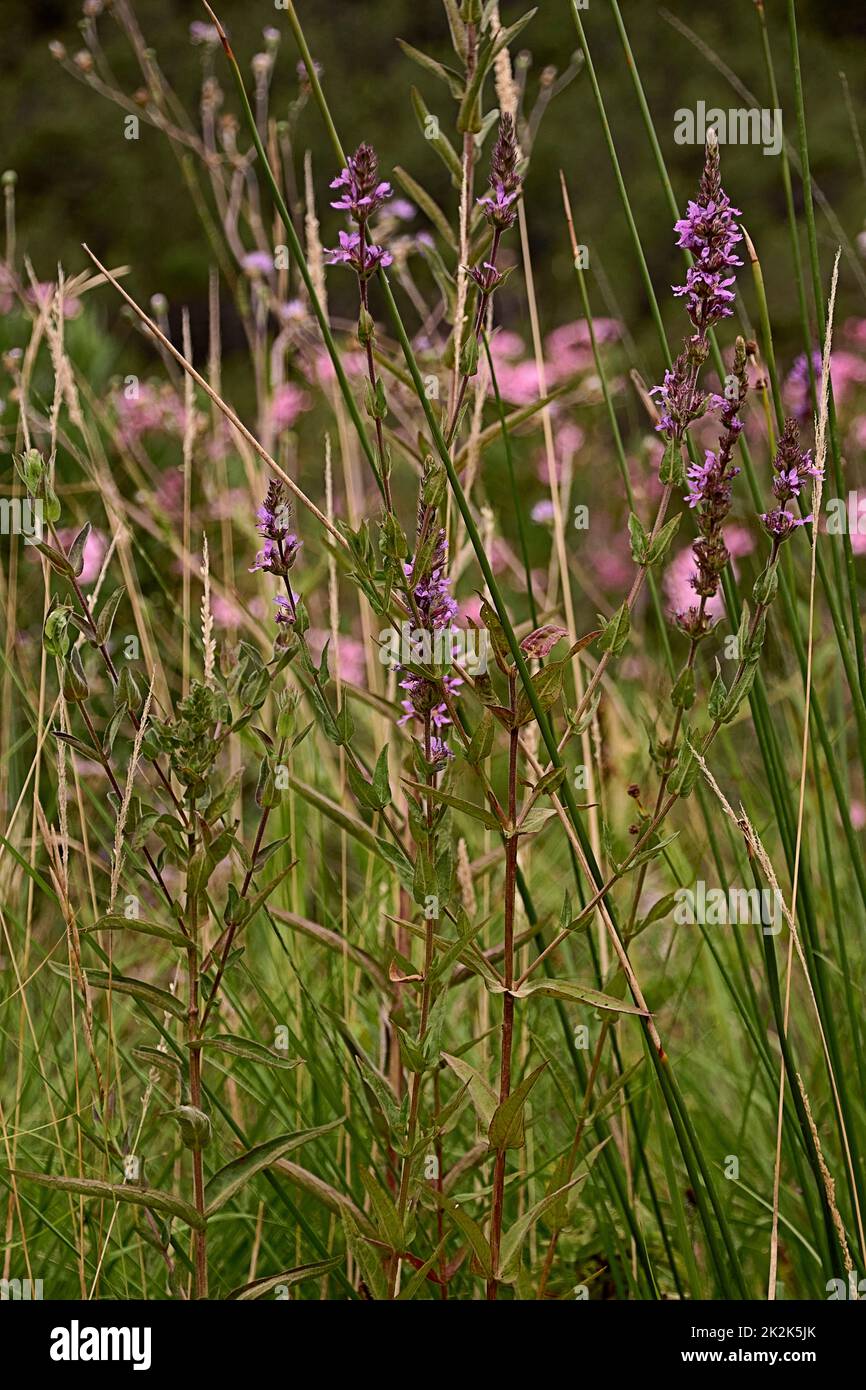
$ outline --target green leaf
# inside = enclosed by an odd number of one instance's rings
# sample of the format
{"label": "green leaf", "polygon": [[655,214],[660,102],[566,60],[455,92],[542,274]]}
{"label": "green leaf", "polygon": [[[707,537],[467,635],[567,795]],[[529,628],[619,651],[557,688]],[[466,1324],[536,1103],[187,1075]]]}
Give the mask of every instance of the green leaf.
{"label": "green leaf", "polygon": [[654,538],[649,541],[645,564],[652,565],[659,563],[664,557],[681,523],[682,513],[679,513],[668,521],[661,529]]}
{"label": "green leaf", "polygon": [[99,641],[103,645],[108,642],[117,610],[125,592],[125,586],[122,585],[115,589],[103,605],[96,623],[97,633]]}
{"label": "green leaf", "polygon": [[627,600],[607,622],[600,615],[600,620],[603,624],[601,635],[599,639],[599,648],[603,651],[609,651],[614,658],[619,655],[625,646],[630,632],[630,615]]}
{"label": "green leaf", "polygon": [[[129,931],[146,935],[165,940],[176,946],[186,950],[190,947],[190,939],[176,928],[136,918],[127,918],[121,914],[107,914],[91,925],[81,929],[83,934],[99,931]],[[89,979],[92,972],[88,972]]]}
{"label": "green leaf", "polygon": [[172,1194],[158,1190],[93,1179],[79,1178],[20,1170],[12,1170],[15,1177],[47,1187],[87,1197],[121,1202],[144,1207],[177,1218],[195,1230],[205,1230],[206,1219],[193,1206]]}
{"label": "green leaf", "polygon": [[442,1052],[442,1057],[464,1085],[468,1086],[470,1096],[481,1124],[488,1130],[496,1110],[498,1101],[494,1090],[475,1068],[461,1058]]}
{"label": "green leaf", "polygon": [[525,1104],[529,1094],[547,1065],[545,1060],[524,1079],[516,1089],[502,1102],[497,1106],[488,1128],[488,1139],[492,1150],[521,1149],[525,1145],[524,1113]]}
{"label": "green leaf", "polygon": [[228,1301],[252,1301],[262,1297],[279,1287],[289,1287],[307,1280],[324,1277],[339,1267],[343,1262],[343,1258],[339,1256],[334,1258],[324,1260],[293,1268],[274,1275],[262,1277],[232,1290],[225,1296]]}
{"label": "green leaf", "polygon": [[208,1036],[198,1042],[197,1046],[220,1051],[253,1062],[284,1070],[293,1070],[302,1063],[303,1059],[282,1056],[260,1042],[232,1034],[218,1034],[213,1036]]}
{"label": "green leaf", "polygon": [[693,666],[687,665],[683,669],[675,682],[671,692],[671,704],[678,709],[689,709],[695,701],[695,674]]}
{"label": "green leaf", "polygon": [[536,995],[546,995],[571,1001],[583,1003],[599,1010],[646,1017],[646,1011],[590,987],[586,987],[572,981],[545,978],[525,983],[513,992],[516,998],[526,998]]}
{"label": "green leaf", "polygon": [[463,92],[463,84],[460,74],[454,69],[434,59],[398,37],[396,41],[406,56],[448,85],[451,94],[456,100],[460,100]]}
{"label": "green leaf", "polygon": [[562,1187],[546,1195],[511,1226],[507,1232],[503,1235],[497,1279],[505,1283],[512,1283],[516,1279],[520,1255],[524,1240],[534,1224],[569,1191],[577,1184],[584,1181],[586,1174],[574,1178]]}
{"label": "green leaf", "polygon": [[67,558],[75,577],[80,577],[84,568],[84,552],[91,530],[91,524],[87,521],[72,541],[67,553]]}
{"label": "green leaf", "polygon": [[437,802],[448,805],[479,822],[489,828],[495,830],[500,829],[500,823],[493,814],[477,804],[442,791],[438,788],[403,778],[405,784],[411,789]]}
{"label": "green leaf", "polygon": [[191,1105],[180,1105],[166,1112],[167,1116],[177,1121],[184,1146],[191,1151],[200,1152],[209,1144],[212,1136],[212,1128],[210,1119],[205,1112]]}
{"label": "green leaf", "polygon": [[[85,972],[87,983],[92,987],[129,995],[155,1009],[167,1012],[178,1018],[186,1019],[187,1009],[182,1000],[169,992],[147,982],[117,974],[88,968]],[[68,982],[69,970],[67,966],[58,962],[48,961],[49,968]]]}
{"label": "green leaf", "polygon": [[534,7],[509,27],[500,29],[496,36],[484,46],[478,56],[476,69],[463,97],[458,115],[457,126],[461,132],[474,132],[479,128],[476,109],[484,80],[498,54],[517,37],[536,14],[538,10]]}
{"label": "green leaf", "polygon": [[362,1167],[359,1171],[359,1176],[372,1205],[379,1234],[390,1249],[396,1252],[403,1248],[405,1241],[403,1225],[394,1202],[382,1187],[371,1170]]}
{"label": "green leaf", "polygon": [[210,1178],[205,1188],[205,1198],[209,1218],[235,1196],[259,1173],[281,1158],[305,1144],[333,1131],[344,1123],[344,1116],[336,1120],[318,1127],[281,1135],[256,1146],[221,1168]]}
{"label": "green leaf", "polygon": [[429,144],[434,148],[452,177],[452,182],[459,187],[462,177],[462,167],[458,156],[450,142],[442,132],[438,119],[432,116],[418,88],[413,85],[410,92],[413,107],[422,133]]}
{"label": "green leaf", "polygon": [[492,1274],[492,1257],[489,1244],[479,1224],[470,1217],[454,1199],[435,1188],[428,1188],[425,1194],[433,1203],[447,1213],[453,1223],[467,1242],[484,1277],[489,1278]]}
{"label": "green leaf", "polygon": [[371,1246],[369,1239],[365,1237],[353,1215],[346,1208],[342,1208],[341,1212],[347,1248],[360,1269],[365,1284],[372,1298],[377,1301],[387,1300],[388,1289],[381,1257],[378,1248]]}
{"label": "green leaf", "polygon": [[408,197],[419,206],[448,246],[455,246],[454,235],[450,225],[442,210],[429,193],[401,166],[394,166],[394,175]]}
{"label": "green leaf", "polygon": [[424,1286],[430,1273],[436,1266],[447,1242],[443,1239],[424,1263],[414,1270],[411,1276],[402,1286],[396,1301],[411,1301]]}
{"label": "green leaf", "polygon": [[630,537],[632,558],[635,564],[642,565],[646,563],[649,545],[649,538],[638,516],[634,513],[630,513],[628,520],[628,528]]}

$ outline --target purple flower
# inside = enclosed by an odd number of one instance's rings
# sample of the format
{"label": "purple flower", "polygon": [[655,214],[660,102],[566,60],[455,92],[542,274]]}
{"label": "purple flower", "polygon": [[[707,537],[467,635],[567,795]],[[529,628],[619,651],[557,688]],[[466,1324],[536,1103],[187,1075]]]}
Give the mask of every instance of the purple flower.
{"label": "purple flower", "polygon": [[274,599],[274,603],[277,608],[276,622],[281,625],[293,626],[297,618],[296,604],[299,596],[292,591],[291,601],[285,594],[278,594]]}
{"label": "purple flower", "polygon": [[687,202],[687,216],[676,221],[675,230],[678,234],[678,245],[692,253],[695,261],[688,271],[685,284],[673,287],[675,295],[686,296],[689,315],[696,329],[703,335],[713,323],[732,314],[734,276],[725,272],[742,265],[741,259],[734,254],[734,248],[743,238],[734,221],[740,214],[721,187],[718,142],[710,139],[707,145],[705,165],[697,200]]}
{"label": "purple flower", "polygon": [[362,259],[360,233],[340,230],[339,235],[340,244],[338,248],[325,250],[326,262],[331,265],[344,264],[355,270],[360,278],[366,280],[381,267],[386,267],[392,263],[393,257],[384,249],[365,240]]}
{"label": "purple flower", "polygon": [[[797,357],[784,383],[783,392],[786,405],[795,419],[803,423],[808,422],[812,416],[811,392],[809,362],[808,356],[804,353]],[[822,353],[816,348],[811,355],[811,361],[816,383],[820,383],[822,371]]]}
{"label": "purple flower", "polygon": [[289,509],[286,491],[283,484],[275,480],[270,483],[264,502],[257,510],[257,530],[265,538],[263,548],[257,553],[254,564],[250,568],[250,572],[262,571],[276,575],[285,576],[294,564],[301,544],[297,537],[289,528]]}
{"label": "purple flower", "polygon": [[273,258],[267,253],[260,251],[252,251],[243,256],[241,264],[245,273],[251,276],[267,276],[274,270]]}
{"label": "purple flower", "polygon": [[433,631],[441,630],[450,625],[458,612],[458,605],[449,592],[451,581],[444,572],[447,562],[447,544],[445,531],[441,528],[425,575],[415,579],[415,561],[404,562],[404,575],[412,589],[414,601],[425,627]]}
{"label": "purple flower", "polygon": [[784,505],[794,498],[799,499],[806,478],[819,479],[823,474],[814,462],[810,451],[801,449],[799,439],[799,426],[794,418],[788,416],[779,440],[776,455],[773,462],[774,472],[772,491],[779,505],[768,513],[762,514],[761,519],[768,533],[778,541],[784,540],[794,529],[812,520],[811,516],[798,520]]}
{"label": "purple flower", "polygon": [[490,295],[498,288],[505,278],[492,262],[485,262],[480,265],[469,268],[469,276],[484,295]]}
{"label": "purple flower", "polygon": [[347,165],[331,183],[331,188],[345,190],[339,199],[331,203],[334,209],[348,211],[359,224],[365,223],[393,195],[390,183],[378,179],[378,159],[373,147],[363,142],[348,160]]}
{"label": "purple flower", "polygon": [[779,540],[783,540],[795,529],[813,521],[811,514],[803,518],[795,518],[791,512],[781,508],[777,508],[772,511],[761,515],[761,521],[770,536]]}
{"label": "purple flower", "polygon": [[501,114],[496,142],[492,151],[489,181],[491,193],[477,200],[491,226],[498,232],[511,229],[517,217],[516,204],[521,192],[522,180],[517,171],[518,152],[513,118],[507,114]]}

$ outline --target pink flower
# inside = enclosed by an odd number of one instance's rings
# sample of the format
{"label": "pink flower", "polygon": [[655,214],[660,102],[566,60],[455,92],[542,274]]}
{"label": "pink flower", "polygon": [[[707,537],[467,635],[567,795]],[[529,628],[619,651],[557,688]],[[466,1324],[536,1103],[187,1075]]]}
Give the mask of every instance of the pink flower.
{"label": "pink flower", "polygon": [[[82,572],[78,578],[80,582],[84,587],[94,582],[99,575],[108,545],[107,537],[97,529],[93,528],[90,532],[84,547]],[[68,529],[64,528],[57,533],[64,547],[67,551],[78,533],[77,529]]]}
{"label": "pink flower", "polygon": [[[39,282],[33,287],[27,288],[24,293],[25,300],[39,308],[45,308],[56,292],[56,285],[51,282]],[[63,294],[62,309],[64,318],[74,319],[78,317],[82,311],[81,301],[75,297]]]}
{"label": "pink flower", "polygon": [[114,400],[121,443],[128,445],[137,444],[146,433],[159,431],[182,436],[185,420],[185,411],[183,403],[172,387],[145,382],[134,382],[115,394]]}
{"label": "pink flower", "polygon": [[310,408],[312,403],[309,396],[304,390],[292,383],[286,383],[275,390],[270,407],[270,420],[272,428],[277,432],[291,428],[301,413]]}
{"label": "pink flower", "polygon": [[356,638],[339,633],[335,650],[330,631],[312,627],[307,634],[310,651],[316,662],[320,662],[325,643],[329,641],[328,652],[330,670],[338,675],[341,681],[358,686],[366,686],[366,653],[364,644]]}
{"label": "pink flower", "polygon": [[544,498],[539,501],[532,507],[531,514],[531,519],[538,524],[548,524],[553,522],[554,518],[554,507],[551,498]]}

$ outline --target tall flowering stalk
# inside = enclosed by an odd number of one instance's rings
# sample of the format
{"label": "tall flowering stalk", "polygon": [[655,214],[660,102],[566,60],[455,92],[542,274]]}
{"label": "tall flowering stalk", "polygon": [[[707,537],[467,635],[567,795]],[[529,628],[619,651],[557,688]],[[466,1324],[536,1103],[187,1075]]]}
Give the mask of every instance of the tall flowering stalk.
{"label": "tall flowering stalk", "polygon": [[517,218],[517,205],[522,189],[522,180],[517,168],[518,152],[514,122],[509,114],[503,113],[499,120],[497,138],[492,152],[488,184],[491,191],[477,200],[492,233],[492,240],[487,260],[471,268],[469,273],[478,293],[471,337],[464,346],[461,363],[461,378],[446,437],[449,447],[455,437],[470,378],[477,372],[480,338],[488,308],[493,295],[505,279],[497,264],[502,234],[512,228]]}
{"label": "tall flowering stalk", "polygon": [[684,342],[683,349],[653,394],[660,398],[661,418],[657,428],[668,440],[671,477],[662,476],[662,482],[678,480],[677,462],[690,425],[710,408],[718,408],[722,403],[717,396],[698,395],[697,388],[701,369],[709,353],[708,332],[716,324],[733,313],[735,275],[731,272],[743,264],[733,249],[744,239],[734,220],[741,213],[732,204],[721,183],[719,148],[715,133],[710,131],[707,139],[705,162],[697,199],[689,201],[686,216],[676,221],[677,245],[691,253],[693,259],[684,284],[672,287],[676,297],[685,297],[687,312],[694,331]]}
{"label": "tall flowering stalk", "polygon": [[692,260],[684,283],[673,287],[674,294],[685,299],[692,331],[660,384],[649,393],[658,400],[659,419],[656,427],[666,444],[659,476],[663,489],[656,520],[648,536],[635,516],[631,522],[634,559],[639,566],[626,600],[609,623],[600,640],[602,655],[573,716],[578,723],[589,710],[611,658],[619,654],[627,640],[630,616],[651,567],[662,559],[677,527],[677,520],[663,524],[674,489],[687,481],[684,457],[692,424],[709,412],[722,410],[725,398],[700,390],[700,374],[710,352],[708,331],[733,313],[735,270],[741,263],[734,250],[743,237],[734,220],[739,214],[722,187],[718,143],[713,130],[708,133],[703,171],[696,199],[688,202],[686,216],[676,221],[677,245],[690,253]]}
{"label": "tall flowering stalk", "polygon": [[373,274],[391,264],[393,258],[387,250],[373,242],[370,233],[370,220],[392,196],[391,184],[379,178],[378,158],[373,147],[363,142],[349,159],[342,171],[331,183],[332,189],[340,190],[340,196],[330,204],[333,208],[346,212],[355,225],[356,230],[339,232],[339,247],[326,251],[326,261],[332,265],[346,265],[355,272],[359,284],[360,306],[358,337],[365,352],[368,376],[367,408],[375,423],[380,480],[387,511],[392,511],[390,483],[390,461],[384,440],[383,420],[387,412],[383,386],[376,370],[373,348],[375,326],[369,311],[369,280]]}

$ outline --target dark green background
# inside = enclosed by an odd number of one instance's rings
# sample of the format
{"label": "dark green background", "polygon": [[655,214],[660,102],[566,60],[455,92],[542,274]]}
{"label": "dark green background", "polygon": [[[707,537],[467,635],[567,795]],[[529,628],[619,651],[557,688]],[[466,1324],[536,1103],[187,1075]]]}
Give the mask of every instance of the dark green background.
{"label": "dark green background", "polygon": [[[48,40],[61,39],[72,53],[80,46],[78,5],[55,0],[0,4],[0,125],[3,166],[18,170],[19,243],[32,255],[39,277],[50,278],[59,259],[72,272],[83,268],[82,239],[113,264],[131,264],[130,289],[146,300],[156,289],[192,306],[195,321],[202,322],[208,259],[203,231],[184,193],[178,167],[163,135],[143,124],[138,143],[123,139],[123,113],[65,73],[48,54]],[[448,129],[455,111],[447,90],[404,58],[395,41],[398,35],[447,59],[447,32],[438,0],[299,0],[298,6],[346,144],[369,138],[378,146],[384,168],[403,163],[447,204],[452,196],[436,158],[420,134],[409,104],[409,85],[417,82]],[[614,306],[626,319],[643,355],[652,353],[647,310],[585,72],[553,105],[542,126],[527,189],[527,206],[547,327],[579,314],[557,187],[560,164],[570,183],[580,230],[609,288],[592,287],[597,311]],[[866,196],[838,77],[844,67],[861,120],[866,80],[866,4],[802,0],[798,3],[813,173],[853,240],[866,224]],[[657,291],[676,337],[679,311],[666,290],[681,266],[607,1],[592,0],[584,18]],[[742,104],[721,74],[666,22],[659,7],[647,0],[623,0],[622,9],[679,200],[691,193],[699,173],[700,152],[673,144],[674,110],[701,99],[725,107]],[[723,151],[725,182],[762,256],[778,345],[787,358],[800,348],[779,162],[746,146]],[[670,7],[769,105],[753,0],[672,0]],[[189,22],[206,16],[195,0],[138,0],[134,9],[163,69],[190,111],[196,110],[201,54],[188,40]],[[272,110],[281,117],[296,89],[296,53],[283,15],[267,0],[222,0],[219,9],[246,72],[266,24],[283,29]],[[531,95],[546,64],[564,69],[577,44],[567,0],[540,0],[539,12],[518,43],[532,52]],[[767,0],[788,136],[794,138],[785,0]],[[298,133],[300,144],[312,146],[322,204],[333,160],[314,107],[307,107]],[[110,14],[99,27],[112,66],[129,93],[141,84],[135,63]],[[866,312],[862,295],[843,261],[840,295],[841,314]],[[828,226],[820,219],[822,254],[828,271],[833,248]],[[525,0],[502,0],[507,23],[522,14]],[[339,216],[324,209],[325,239],[334,239]]]}

